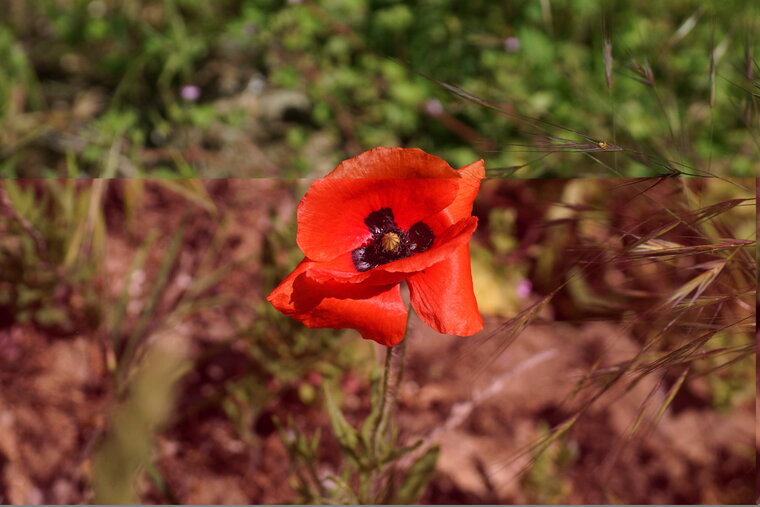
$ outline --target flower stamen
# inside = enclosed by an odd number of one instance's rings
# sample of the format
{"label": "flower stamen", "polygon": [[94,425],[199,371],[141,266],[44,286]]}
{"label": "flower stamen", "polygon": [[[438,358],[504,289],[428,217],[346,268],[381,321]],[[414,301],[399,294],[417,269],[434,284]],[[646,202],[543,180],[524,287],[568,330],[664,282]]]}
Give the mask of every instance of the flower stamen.
{"label": "flower stamen", "polygon": [[394,252],[398,249],[401,242],[399,235],[394,232],[388,232],[382,236],[380,243],[385,251]]}
{"label": "flower stamen", "polygon": [[352,260],[357,271],[362,272],[390,262],[409,257],[415,254],[425,252],[431,247],[435,237],[431,228],[423,222],[418,222],[412,225],[407,231],[397,225],[391,208],[386,207],[369,214],[364,221],[371,235],[371,239],[366,245],[356,249],[352,253]]}

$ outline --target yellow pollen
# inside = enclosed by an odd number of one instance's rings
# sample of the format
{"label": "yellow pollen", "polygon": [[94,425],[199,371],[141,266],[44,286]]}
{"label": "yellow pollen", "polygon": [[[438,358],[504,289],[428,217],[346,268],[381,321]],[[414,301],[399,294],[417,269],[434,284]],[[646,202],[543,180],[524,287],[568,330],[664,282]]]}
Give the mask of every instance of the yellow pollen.
{"label": "yellow pollen", "polygon": [[382,246],[384,250],[389,251],[396,251],[400,244],[400,239],[399,235],[393,232],[388,232],[382,236],[380,241]]}
{"label": "yellow pollen", "polygon": [[605,141],[600,141],[599,143],[598,141],[598,145],[602,150],[606,150],[608,146],[608,143]]}

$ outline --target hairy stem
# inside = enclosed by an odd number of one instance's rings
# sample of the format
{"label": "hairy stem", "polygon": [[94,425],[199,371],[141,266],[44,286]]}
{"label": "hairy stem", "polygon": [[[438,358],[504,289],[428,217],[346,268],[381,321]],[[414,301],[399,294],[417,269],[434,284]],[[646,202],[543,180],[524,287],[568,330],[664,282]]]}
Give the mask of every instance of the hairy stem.
{"label": "hairy stem", "polygon": [[391,365],[395,372],[395,376],[393,382],[389,384],[388,389],[384,397],[387,408],[384,418],[380,417],[380,435],[384,435],[393,416],[398,399],[398,395],[402,380],[405,367],[405,362],[407,343],[406,337],[402,342],[395,346],[391,350]]}
{"label": "hairy stem", "polygon": [[378,438],[381,434],[381,429],[384,429],[390,404],[389,396],[391,375],[393,358],[393,351],[394,347],[387,347],[384,367],[383,372],[383,380],[380,401],[381,405],[380,414],[373,428],[371,442],[373,451],[377,454],[379,450],[379,442]]}

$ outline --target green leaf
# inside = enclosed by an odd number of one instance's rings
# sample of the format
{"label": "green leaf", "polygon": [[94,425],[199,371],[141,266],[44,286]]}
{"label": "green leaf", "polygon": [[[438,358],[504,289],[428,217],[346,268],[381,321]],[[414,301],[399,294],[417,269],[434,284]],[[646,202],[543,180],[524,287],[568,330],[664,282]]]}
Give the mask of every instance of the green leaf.
{"label": "green leaf", "polygon": [[397,504],[412,504],[417,502],[424,492],[434,472],[440,450],[438,446],[433,446],[415,461],[408,471],[405,478],[399,486],[394,503]]}
{"label": "green leaf", "polygon": [[66,312],[59,308],[48,306],[44,306],[35,312],[35,321],[40,325],[44,327],[47,326],[53,326],[57,325],[62,326],[68,329],[71,325],[71,323]]}
{"label": "green leaf", "polygon": [[370,379],[371,410],[364,422],[363,422],[361,430],[361,437],[366,443],[370,442],[373,427],[377,424],[380,416],[380,411],[382,403],[381,399],[381,387],[382,377],[379,368],[373,368]]}
{"label": "green leaf", "polygon": [[359,443],[359,437],[357,432],[346,420],[343,414],[337,405],[329,388],[324,389],[327,408],[332,428],[338,442],[342,449],[358,464],[362,461],[357,450]]}
{"label": "green leaf", "polygon": [[180,225],[172,237],[159,269],[155,276],[146,304],[135,327],[132,332],[119,359],[119,364],[117,372],[117,378],[123,380],[128,372],[129,366],[135,355],[139,343],[143,337],[149,326],[151,318],[155,315],[169,280],[169,276],[180,253],[184,236],[184,225]]}
{"label": "green leaf", "polygon": [[421,446],[423,442],[422,440],[419,440],[412,445],[401,447],[395,447],[395,445],[389,446],[389,448],[380,460],[380,464],[384,465],[392,461],[394,461],[406,454],[417,449]]}

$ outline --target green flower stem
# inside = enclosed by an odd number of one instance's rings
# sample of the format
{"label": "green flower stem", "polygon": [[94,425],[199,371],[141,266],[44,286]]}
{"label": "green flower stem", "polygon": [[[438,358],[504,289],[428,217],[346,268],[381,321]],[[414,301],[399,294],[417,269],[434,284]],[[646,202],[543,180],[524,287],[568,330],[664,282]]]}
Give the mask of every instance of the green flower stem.
{"label": "green flower stem", "polygon": [[[376,460],[380,461],[382,452],[381,445],[388,432],[396,405],[405,366],[406,344],[407,336],[400,344],[386,349],[386,354],[380,400],[380,413],[373,427],[371,438],[371,449]],[[362,497],[369,503],[378,503],[377,499],[367,498],[378,494],[378,486],[377,479],[382,473],[379,463],[366,477],[367,481],[360,487]]]}
{"label": "green flower stem", "polygon": [[393,355],[393,351],[394,347],[387,347],[384,367],[383,372],[383,380],[380,399],[381,406],[380,410],[380,414],[375,423],[373,428],[371,442],[372,448],[376,456],[379,451],[379,442],[378,438],[381,429],[386,423],[389,401],[390,380],[392,367]]}
{"label": "green flower stem", "polygon": [[[389,384],[387,393],[383,393],[386,406],[385,417],[381,416],[379,432],[381,436],[385,434],[394,413],[398,400],[398,394],[400,390],[402,380],[405,367],[405,362],[407,343],[407,337],[398,344],[390,349],[390,353],[392,357],[391,362],[392,366],[395,365],[396,374],[393,383]],[[388,374],[390,377],[390,370]]]}
{"label": "green flower stem", "polygon": [[[380,411],[372,429],[370,441],[371,451],[374,455],[374,459],[378,460],[378,464],[365,478],[360,486],[360,497],[370,503],[377,503],[378,499],[372,499],[378,492],[378,486],[377,479],[382,473],[379,463],[381,459],[381,444],[387,436],[398,400],[398,396],[405,368],[407,346],[411,317],[407,322],[407,329],[404,337],[399,344],[386,348],[386,354],[383,371],[382,385],[379,399]],[[407,311],[411,314],[411,308]]]}
{"label": "green flower stem", "polygon": [[405,367],[405,360],[408,336],[408,330],[407,335],[399,344],[392,347],[387,347],[385,362],[383,373],[383,381],[381,393],[381,403],[380,414],[373,429],[371,442],[375,455],[379,454],[380,441],[385,435],[389,427],[390,422],[397,403],[398,394],[401,384]]}

